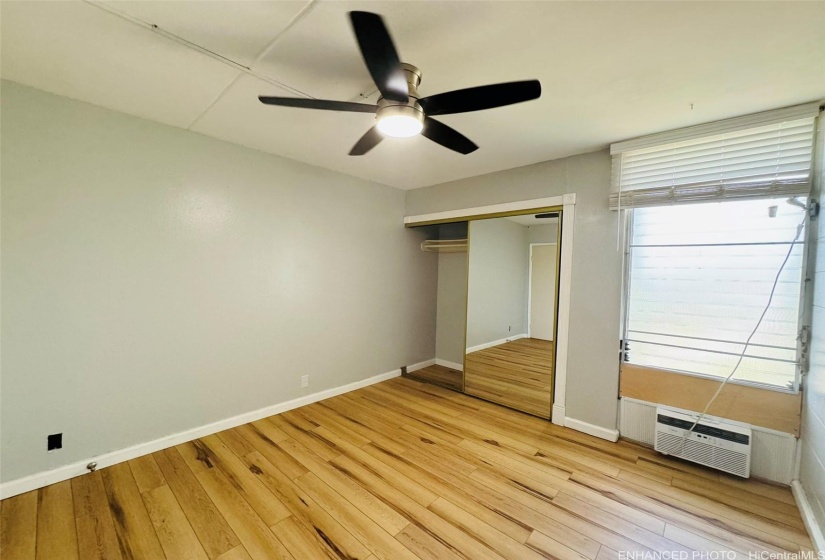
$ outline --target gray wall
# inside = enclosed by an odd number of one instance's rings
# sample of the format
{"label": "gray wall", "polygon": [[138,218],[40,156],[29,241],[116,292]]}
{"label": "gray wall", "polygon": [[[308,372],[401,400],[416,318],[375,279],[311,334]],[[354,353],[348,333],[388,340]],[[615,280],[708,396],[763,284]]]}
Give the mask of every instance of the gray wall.
{"label": "gray wall", "polygon": [[467,349],[527,332],[527,315],[526,304],[527,298],[528,262],[527,228],[504,218],[474,221],[470,223],[470,238],[467,318]]}
{"label": "gray wall", "polygon": [[539,226],[527,226],[527,233],[528,243],[556,243],[558,239],[558,221],[554,220],[553,223]]}
{"label": "gray wall", "polygon": [[[800,480],[820,526],[825,528],[825,215],[820,215],[817,222],[813,222],[810,240],[815,240],[817,250],[814,264],[814,283],[810,369],[804,381],[804,398],[802,416]],[[814,197],[820,200],[825,180],[825,120],[821,116],[819,120],[817,159],[817,169],[814,184]]]}
{"label": "gray wall", "polygon": [[[418,250],[423,233],[403,228],[404,192],[9,83],[2,83],[2,398],[0,471],[7,481],[389,371],[434,357],[437,259]],[[63,432],[64,449],[46,454],[46,435]],[[301,389],[300,376],[311,375],[309,389]]]}
{"label": "gray wall", "polygon": [[435,358],[463,365],[465,344],[465,327],[467,303],[467,253],[444,253],[438,255],[438,284],[437,307],[436,344]]}
{"label": "gray wall", "polygon": [[407,214],[412,215],[573,193],[577,193],[570,321],[570,346],[567,383],[566,414],[575,419],[612,429],[616,426],[618,379],[618,352],[622,254],[616,251],[617,214],[608,210],[608,199],[610,188],[610,155],[604,150],[419,189],[407,191]]}

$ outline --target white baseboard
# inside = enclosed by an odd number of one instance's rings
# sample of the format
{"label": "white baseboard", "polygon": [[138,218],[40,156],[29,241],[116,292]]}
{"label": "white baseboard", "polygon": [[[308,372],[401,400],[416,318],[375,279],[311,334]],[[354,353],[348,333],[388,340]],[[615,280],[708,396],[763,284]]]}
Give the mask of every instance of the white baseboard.
{"label": "white baseboard", "polygon": [[407,372],[410,373],[436,364],[437,361],[434,357],[433,359],[429,359],[418,363],[407,366]]}
{"label": "white baseboard", "polygon": [[435,364],[438,365],[459,371],[463,371],[463,364],[456,363],[438,358],[435,359]]}
{"label": "white baseboard", "polygon": [[[389,372],[344,385],[325,390],[205,425],[159,438],[154,440],[73,463],[0,484],[0,500],[88,473],[86,465],[92,461],[96,462],[99,469],[126,461],[208,435],[320,401],[396,377],[401,375],[400,368]],[[421,363],[429,365],[434,364],[434,360]],[[408,369],[421,364],[415,364]]]}
{"label": "white baseboard", "polygon": [[608,429],[568,417],[564,418],[564,426],[593,436],[613,442],[617,441],[619,437],[619,431],[616,429]]}
{"label": "white baseboard", "polygon": [[560,426],[564,426],[566,416],[566,412],[565,407],[560,405],[554,404],[552,409],[551,418],[552,423]]}
{"label": "white baseboard", "polygon": [[823,529],[819,525],[800,480],[795,480],[791,482],[791,488],[805,526],[812,541],[815,551],[821,555],[825,552],[825,534],[823,534]]}
{"label": "white baseboard", "polygon": [[527,338],[527,334],[523,333],[509,337],[478,345],[466,349],[466,354],[468,354],[481,350],[517,340]]}

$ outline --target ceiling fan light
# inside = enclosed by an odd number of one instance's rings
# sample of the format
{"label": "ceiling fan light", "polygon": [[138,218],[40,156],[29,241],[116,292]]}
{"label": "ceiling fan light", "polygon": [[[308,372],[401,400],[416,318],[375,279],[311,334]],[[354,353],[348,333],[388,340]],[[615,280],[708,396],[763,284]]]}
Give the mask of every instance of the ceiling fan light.
{"label": "ceiling fan light", "polygon": [[390,115],[379,119],[377,123],[377,127],[380,132],[386,136],[398,138],[402,138],[411,137],[421,133],[423,129],[423,124],[420,119],[407,115]]}
{"label": "ceiling fan light", "polygon": [[421,133],[423,129],[424,119],[424,115],[416,103],[406,105],[390,104],[383,100],[379,100],[379,108],[376,116],[377,120],[376,127],[381,134],[389,137],[400,138],[411,137]]}

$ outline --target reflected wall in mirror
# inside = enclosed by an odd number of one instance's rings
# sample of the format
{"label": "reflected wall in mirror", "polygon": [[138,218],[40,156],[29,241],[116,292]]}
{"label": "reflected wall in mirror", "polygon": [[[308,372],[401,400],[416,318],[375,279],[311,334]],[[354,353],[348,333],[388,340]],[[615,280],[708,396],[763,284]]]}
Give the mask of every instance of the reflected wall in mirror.
{"label": "reflected wall in mirror", "polygon": [[491,401],[549,419],[553,402],[554,348],[558,275],[558,239],[560,220],[558,213],[477,220],[470,222],[469,230],[467,321],[465,349],[465,392]]}

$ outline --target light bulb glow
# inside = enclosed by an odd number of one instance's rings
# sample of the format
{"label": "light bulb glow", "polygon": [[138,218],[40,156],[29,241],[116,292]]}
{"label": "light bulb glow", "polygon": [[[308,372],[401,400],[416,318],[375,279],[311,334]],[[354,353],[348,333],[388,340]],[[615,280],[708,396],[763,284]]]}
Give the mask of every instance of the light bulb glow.
{"label": "light bulb glow", "polygon": [[378,130],[383,134],[390,137],[403,138],[415,136],[421,132],[423,128],[423,124],[421,120],[409,115],[396,114],[394,115],[388,115],[383,117],[378,120],[377,125]]}

